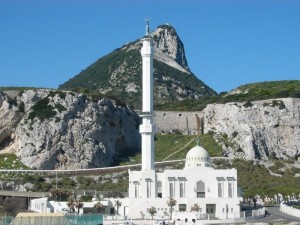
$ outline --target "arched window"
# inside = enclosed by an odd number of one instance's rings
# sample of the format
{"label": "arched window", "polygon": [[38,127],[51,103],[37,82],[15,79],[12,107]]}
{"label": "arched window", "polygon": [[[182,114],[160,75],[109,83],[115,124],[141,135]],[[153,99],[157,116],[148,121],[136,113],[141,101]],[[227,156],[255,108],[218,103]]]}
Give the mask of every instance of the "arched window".
{"label": "arched window", "polygon": [[182,181],[180,184],[180,198],[186,197],[185,196],[184,184]]}
{"label": "arched window", "polygon": [[221,198],[223,197],[222,194],[223,193],[222,188],[222,184],[219,180],[218,185],[218,197]]}
{"label": "arched window", "polygon": [[135,198],[139,198],[139,182],[134,182],[134,196]]}
{"label": "arched window", "polygon": [[228,197],[232,198],[233,197],[232,194],[232,184],[230,181],[228,184]]}
{"label": "arched window", "polygon": [[162,183],[163,182],[159,181],[157,183],[157,193],[159,198],[163,197],[162,196]]}
{"label": "arched window", "polygon": [[197,198],[205,198],[205,183],[201,181],[198,181],[196,185],[196,188]]}
{"label": "arched window", "polygon": [[169,186],[170,190],[169,189],[170,193],[170,198],[173,198],[174,196],[174,189],[173,182],[170,182]]}

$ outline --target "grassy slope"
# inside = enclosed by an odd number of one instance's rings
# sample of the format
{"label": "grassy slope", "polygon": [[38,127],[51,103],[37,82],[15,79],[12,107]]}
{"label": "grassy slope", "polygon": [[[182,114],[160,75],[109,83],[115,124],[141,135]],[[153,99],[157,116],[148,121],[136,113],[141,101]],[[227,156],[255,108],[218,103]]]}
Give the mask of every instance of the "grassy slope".
{"label": "grassy slope", "polygon": [[193,111],[199,111],[203,110],[206,106],[208,104],[218,103],[222,104],[230,102],[244,102],[260,100],[276,98],[280,98],[293,97],[300,98],[300,80],[293,80],[291,81],[281,81],[263,82],[244,85],[237,88],[240,92],[239,94],[232,94],[222,93],[217,96],[206,97],[200,98],[196,100],[187,99],[179,102],[171,102],[163,104],[156,104],[155,107],[156,110]]}

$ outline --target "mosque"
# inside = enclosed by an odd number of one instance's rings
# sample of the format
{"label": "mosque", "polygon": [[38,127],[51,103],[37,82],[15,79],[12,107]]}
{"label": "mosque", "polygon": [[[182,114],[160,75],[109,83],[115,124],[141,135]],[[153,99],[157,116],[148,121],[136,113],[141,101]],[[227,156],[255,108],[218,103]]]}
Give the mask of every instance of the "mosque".
{"label": "mosque", "polygon": [[146,34],[142,40],[144,45],[141,50],[143,70],[143,88],[142,123],[140,126],[140,131],[142,139],[142,166],[141,171],[129,171],[129,198],[124,201],[124,213],[130,218],[140,218],[142,213],[149,214],[150,207],[155,207],[158,217],[170,217],[173,212],[170,211],[170,201],[173,201],[172,211],[177,215],[175,212],[184,212],[197,211],[201,214],[208,214],[217,218],[235,218],[239,217],[240,211],[240,197],[238,196],[237,175],[236,169],[214,169],[211,165],[210,156],[206,150],[197,144],[187,153],[184,169],[166,170],[163,172],[156,172],[154,166],[154,134],[155,129],[153,121],[153,57],[154,51],[152,41],[149,32],[149,21],[147,21]]}
{"label": "mosque", "polygon": [[[153,120],[153,60],[154,50],[152,40],[149,31],[149,21],[147,21],[146,34],[142,40],[144,45],[141,50],[143,70],[143,87],[142,98],[143,102],[141,115],[142,121],[140,128],[142,143],[142,165],[140,171],[136,171],[128,170],[129,176],[128,198],[110,198],[102,202],[106,209],[114,209],[113,211],[122,216],[133,219],[146,218],[151,219],[150,211],[151,207],[156,209],[155,218],[165,218],[174,220],[188,218],[199,219],[199,217],[208,215],[212,218],[224,219],[229,218],[239,218],[241,209],[241,199],[239,196],[237,181],[237,169],[214,169],[211,164],[210,156],[206,150],[197,143],[196,146],[189,150],[186,156],[185,165],[183,169],[169,169],[162,172],[156,172],[154,164],[154,140],[155,128]],[[56,212],[58,211],[52,202],[49,211]],[[46,199],[45,202],[46,206],[50,204]]]}

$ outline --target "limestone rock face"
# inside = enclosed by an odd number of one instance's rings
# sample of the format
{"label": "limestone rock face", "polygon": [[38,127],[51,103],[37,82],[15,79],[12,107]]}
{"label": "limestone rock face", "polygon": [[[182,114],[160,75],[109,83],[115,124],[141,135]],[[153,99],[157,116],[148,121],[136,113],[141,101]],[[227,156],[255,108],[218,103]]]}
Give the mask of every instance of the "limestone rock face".
{"label": "limestone rock face", "polygon": [[12,98],[8,95],[7,95],[2,92],[0,92],[0,149],[6,146],[9,142],[13,131],[22,118],[24,113],[19,110],[17,106],[17,102]]}
{"label": "limestone rock face", "polygon": [[223,146],[225,152],[232,157],[242,157],[248,159],[265,159],[269,157],[276,157],[287,158],[287,156],[294,157],[300,149],[300,127],[299,123],[300,119],[300,98],[288,98],[286,99],[281,99],[258,101],[247,103],[238,103],[218,104],[208,105],[204,111],[204,133],[213,132],[218,136],[230,140],[232,145]]}
{"label": "limestone rock face", "polygon": [[[184,46],[182,42],[177,34],[175,29],[172,27],[168,25],[163,25],[158,27],[155,31],[150,34],[154,37],[155,58],[158,60],[166,63],[173,67],[178,69],[184,72],[190,73],[190,72],[187,61],[185,55]],[[165,59],[164,55],[168,57],[170,59],[168,60]],[[169,60],[171,59],[175,61],[173,63]],[[178,65],[182,67],[178,67],[178,66]],[[178,64],[177,66],[175,65]]]}
{"label": "limestone rock face", "polygon": [[[116,155],[126,151],[133,152],[140,150],[140,136],[138,130],[140,121],[138,115],[125,106],[119,106],[109,99],[103,99],[96,101],[89,100],[87,97],[81,94],[61,92],[52,92],[48,90],[31,90],[23,93],[15,99],[18,105],[23,102],[23,113],[17,113],[18,106],[11,106],[11,110],[6,100],[0,100],[1,124],[0,132],[13,136],[9,144],[14,146],[13,151],[20,157],[22,162],[31,168],[44,169],[68,169],[91,168],[107,166],[112,164]],[[7,132],[2,128],[8,124]],[[2,94],[0,99],[8,98]],[[9,116],[15,120],[6,119]]]}

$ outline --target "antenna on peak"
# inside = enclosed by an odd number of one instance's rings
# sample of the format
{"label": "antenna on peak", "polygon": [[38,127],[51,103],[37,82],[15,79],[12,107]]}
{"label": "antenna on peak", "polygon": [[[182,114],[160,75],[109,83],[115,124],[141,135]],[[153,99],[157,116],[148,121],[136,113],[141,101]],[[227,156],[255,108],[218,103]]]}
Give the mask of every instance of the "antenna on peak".
{"label": "antenna on peak", "polygon": [[146,36],[149,36],[149,25],[150,19],[149,18],[145,18],[146,26]]}

